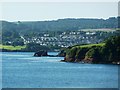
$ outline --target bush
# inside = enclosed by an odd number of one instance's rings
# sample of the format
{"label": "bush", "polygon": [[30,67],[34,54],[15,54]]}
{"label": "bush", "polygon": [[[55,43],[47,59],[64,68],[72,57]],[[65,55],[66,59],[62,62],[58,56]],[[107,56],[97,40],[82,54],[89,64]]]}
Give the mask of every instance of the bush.
{"label": "bush", "polygon": [[46,51],[50,50],[47,46],[43,46],[35,43],[28,43],[26,46],[25,50],[28,51],[32,51],[36,52],[42,50],[48,50]]}
{"label": "bush", "polygon": [[90,49],[86,48],[80,48],[77,50],[76,57],[75,55],[76,59],[80,59],[81,60],[85,58],[85,56],[86,52]]}
{"label": "bush", "polygon": [[102,52],[104,59],[108,61],[106,62],[111,62],[109,63],[116,61],[114,62],[120,61],[120,36],[115,36],[110,38],[106,41],[106,43],[104,47],[103,46]]}
{"label": "bush", "polygon": [[75,61],[85,60],[87,61],[92,60],[93,63],[111,63],[115,62],[116,63],[120,62],[120,36],[115,36],[113,37],[112,37],[105,41],[105,45],[98,45],[100,44],[96,45],[92,45],[80,46],[74,46],[71,48],[67,48],[66,51],[67,52],[66,57],[66,61],[74,62]]}
{"label": "bush", "polygon": [[101,52],[100,51],[101,47],[95,46],[97,47],[91,47],[93,48],[89,49],[90,50],[86,53],[85,58],[91,58],[93,63],[97,63],[102,62]]}
{"label": "bush", "polygon": [[68,54],[70,58],[74,58],[76,54],[77,50],[77,49],[78,48],[74,47],[73,48],[69,50]]}

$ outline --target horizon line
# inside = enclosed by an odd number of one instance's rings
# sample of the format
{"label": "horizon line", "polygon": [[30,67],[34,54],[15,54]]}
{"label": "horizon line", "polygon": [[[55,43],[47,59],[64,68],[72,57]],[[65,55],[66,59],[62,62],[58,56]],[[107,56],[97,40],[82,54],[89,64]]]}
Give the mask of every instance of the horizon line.
{"label": "horizon line", "polygon": [[101,19],[106,20],[110,18],[116,18],[120,16],[111,16],[106,18],[100,17],[102,18],[98,17],[69,17],[61,18],[51,19],[37,20],[12,20],[14,21],[4,19],[0,19],[0,21],[14,22],[18,22],[19,21],[23,22],[32,21],[30,22],[39,21],[55,21],[65,19]]}

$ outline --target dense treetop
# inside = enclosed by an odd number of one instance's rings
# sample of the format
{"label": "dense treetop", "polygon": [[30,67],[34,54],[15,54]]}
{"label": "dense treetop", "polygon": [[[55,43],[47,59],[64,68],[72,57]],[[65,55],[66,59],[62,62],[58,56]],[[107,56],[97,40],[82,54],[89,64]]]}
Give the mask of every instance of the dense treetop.
{"label": "dense treetop", "polygon": [[27,21],[21,22],[23,21],[13,22],[1,21],[2,23],[2,30],[5,31],[15,31],[23,33],[25,33],[29,31],[30,32],[35,31],[33,32],[48,31],[63,31],[72,30],[87,29],[105,28],[118,28],[118,18],[112,17],[111,18],[104,20],[106,19],[85,19],[83,18],[79,19],[71,18],[61,19],[49,21]]}

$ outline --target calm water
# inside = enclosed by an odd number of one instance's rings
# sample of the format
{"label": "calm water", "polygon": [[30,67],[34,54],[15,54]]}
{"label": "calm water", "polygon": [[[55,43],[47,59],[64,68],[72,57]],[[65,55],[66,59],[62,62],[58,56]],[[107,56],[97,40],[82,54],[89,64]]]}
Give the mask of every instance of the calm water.
{"label": "calm water", "polygon": [[[117,88],[118,86],[118,66],[114,65],[106,65],[98,64],[100,65],[92,64],[82,64],[72,63],[58,62],[64,58],[62,57],[33,57],[33,53],[27,52],[5,52],[1,55],[3,56],[2,67],[2,87],[5,88]],[[56,53],[52,53],[52,52],[48,54],[58,54]]]}

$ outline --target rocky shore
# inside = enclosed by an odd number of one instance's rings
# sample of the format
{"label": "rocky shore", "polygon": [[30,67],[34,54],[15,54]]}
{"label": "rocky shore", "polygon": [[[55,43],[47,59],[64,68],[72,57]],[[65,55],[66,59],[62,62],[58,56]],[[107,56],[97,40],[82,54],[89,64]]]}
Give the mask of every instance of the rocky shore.
{"label": "rocky shore", "polygon": [[39,57],[45,56],[54,57],[62,57],[64,56],[60,53],[57,55],[48,55],[48,52],[44,50],[40,50],[40,51],[34,53],[34,56]]}

